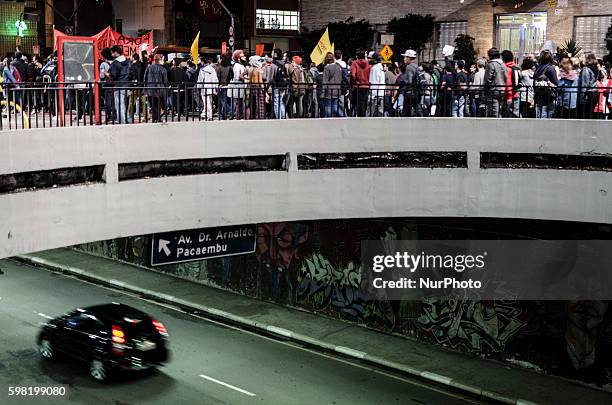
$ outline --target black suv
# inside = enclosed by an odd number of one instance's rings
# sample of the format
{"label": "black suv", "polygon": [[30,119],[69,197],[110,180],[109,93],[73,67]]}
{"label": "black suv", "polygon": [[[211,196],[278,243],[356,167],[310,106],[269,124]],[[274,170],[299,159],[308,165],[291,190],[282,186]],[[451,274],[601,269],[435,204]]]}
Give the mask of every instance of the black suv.
{"label": "black suv", "polygon": [[88,362],[91,377],[100,382],[106,381],[114,371],[121,369],[137,370],[148,369],[168,361],[169,355],[167,347],[167,331],[163,324],[139,310],[123,304],[111,303],[76,310],[49,321],[43,325],[38,337],[39,352],[42,357],[48,360],[55,359],[58,354],[64,354]]}

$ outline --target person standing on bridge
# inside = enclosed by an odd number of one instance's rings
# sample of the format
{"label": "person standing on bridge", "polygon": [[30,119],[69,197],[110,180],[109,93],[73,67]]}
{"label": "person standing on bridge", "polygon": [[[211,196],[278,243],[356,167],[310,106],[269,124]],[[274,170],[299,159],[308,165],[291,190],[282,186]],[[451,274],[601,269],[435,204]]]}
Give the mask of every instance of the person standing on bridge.
{"label": "person standing on bridge", "polygon": [[325,61],[326,65],[323,74],[323,86],[325,90],[325,118],[338,117],[344,117],[344,112],[339,107],[339,100],[341,91],[342,75],[342,67],[335,62],[334,55],[330,52],[326,53]]}
{"label": "person standing on bridge", "polygon": [[131,63],[123,54],[123,50],[121,46],[115,44],[111,49],[112,56],[114,59],[110,67],[109,74],[113,83],[114,88],[114,103],[117,115],[117,121],[122,124],[126,124],[128,120],[127,113],[127,104],[129,81],[129,75]]}
{"label": "person standing on bridge", "polygon": [[144,75],[144,82],[151,109],[152,118],[153,122],[159,122],[162,102],[166,97],[166,88],[168,84],[168,80],[166,68],[163,65],[163,55],[157,53],[154,57],[154,63],[148,66]]}
{"label": "person standing on bridge", "polygon": [[486,109],[486,116],[496,118],[500,117],[500,109],[504,96],[505,88],[507,81],[507,68],[503,61],[502,62],[500,51],[496,48],[491,48],[488,52],[489,61],[488,62],[485,70],[484,81]]}
{"label": "person standing on bridge", "polygon": [[202,101],[202,109],[201,118],[209,121],[213,121],[213,96],[217,94],[219,80],[216,72],[212,65],[212,61],[208,58],[203,58],[203,66],[200,70],[197,80],[197,85],[199,88]]}

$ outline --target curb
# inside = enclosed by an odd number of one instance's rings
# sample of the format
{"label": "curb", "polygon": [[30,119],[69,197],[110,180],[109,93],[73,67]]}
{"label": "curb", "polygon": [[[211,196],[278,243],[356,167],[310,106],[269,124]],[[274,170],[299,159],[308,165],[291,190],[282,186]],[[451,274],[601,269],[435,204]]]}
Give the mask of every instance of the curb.
{"label": "curb", "polygon": [[329,343],[279,327],[256,321],[215,308],[205,306],[184,300],[180,298],[136,286],[119,280],[102,278],[81,269],[32,256],[21,255],[13,257],[16,260],[28,264],[45,268],[49,270],[75,276],[78,278],[98,284],[140,294],[141,296],[165,303],[172,304],[189,311],[204,314],[213,319],[228,324],[236,325],[248,330],[283,338],[304,344],[322,350],[339,354],[375,365],[384,368],[400,372],[425,381],[449,387],[454,390],[471,394],[489,400],[493,400],[499,403],[517,405],[539,405],[523,399],[511,397],[475,386],[464,384],[446,376],[422,370],[374,356],[367,353],[346,347],[333,345]]}

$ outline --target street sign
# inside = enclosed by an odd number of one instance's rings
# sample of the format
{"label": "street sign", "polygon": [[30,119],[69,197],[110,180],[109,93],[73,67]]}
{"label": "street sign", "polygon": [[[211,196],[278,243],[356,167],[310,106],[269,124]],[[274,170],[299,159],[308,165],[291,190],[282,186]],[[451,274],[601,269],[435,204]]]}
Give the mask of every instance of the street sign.
{"label": "street sign", "polygon": [[383,59],[384,62],[386,62],[390,61],[393,55],[393,52],[390,46],[389,45],[385,45],[381,51],[380,54]]}
{"label": "street sign", "polygon": [[247,225],[243,226],[232,226],[171,232],[152,234],[151,266],[156,266],[237,255],[252,253],[255,251],[256,235],[256,225]]}
{"label": "street sign", "polygon": [[380,37],[380,44],[383,45],[394,45],[394,34],[381,34]]}
{"label": "street sign", "polygon": [[233,36],[234,34],[234,27],[232,26],[230,26],[228,31],[229,35],[229,36]]}

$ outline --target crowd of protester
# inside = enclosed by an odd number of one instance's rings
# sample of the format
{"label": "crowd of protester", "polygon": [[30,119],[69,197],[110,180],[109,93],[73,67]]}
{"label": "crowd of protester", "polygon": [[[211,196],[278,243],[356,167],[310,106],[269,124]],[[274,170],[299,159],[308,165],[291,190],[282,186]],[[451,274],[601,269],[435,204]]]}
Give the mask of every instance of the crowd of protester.
{"label": "crowd of protester", "polygon": [[[189,60],[166,61],[163,55],[134,54],[127,58],[119,45],[101,50],[99,103],[105,122],[128,123],[146,121],[159,122],[170,117],[196,117],[206,120],[288,118],[348,117],[425,117],[586,118],[611,119],[612,103],[612,70],[591,52],[579,57],[543,50],[540,54],[523,57],[519,65],[512,51],[493,49],[469,67],[463,60],[446,60],[417,63],[417,52],[407,49],[402,55],[403,63],[382,61],[378,53],[360,50],[346,61],[341,50],[326,54],[324,62],[318,65],[304,60],[301,56],[275,49],[268,55],[248,55],[242,49],[213,59],[201,55],[196,65]],[[25,109],[57,115],[57,93],[50,90],[57,80],[57,55],[51,55],[45,60],[16,53],[2,60],[2,97],[20,105]],[[93,111],[93,87],[65,84],[64,107],[75,112],[76,120]]]}

